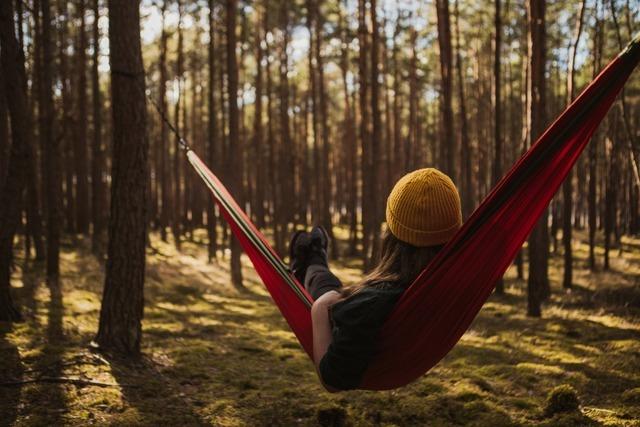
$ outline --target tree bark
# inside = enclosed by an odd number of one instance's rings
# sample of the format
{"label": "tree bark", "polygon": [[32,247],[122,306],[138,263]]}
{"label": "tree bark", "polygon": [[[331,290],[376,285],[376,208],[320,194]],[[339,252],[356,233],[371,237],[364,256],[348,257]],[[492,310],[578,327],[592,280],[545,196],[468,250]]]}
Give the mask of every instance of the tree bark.
{"label": "tree bark", "polygon": [[[159,224],[161,240],[167,242],[167,227],[171,226],[172,204],[172,186],[170,162],[169,158],[170,152],[168,142],[168,127],[162,120],[159,125],[160,127],[160,172],[159,176],[161,193],[161,207]],[[166,30],[166,12],[168,0],[163,0],[161,8],[161,13],[162,19],[160,41],[159,67],[158,102],[162,111],[167,114],[168,110],[166,96],[167,68],[167,50],[168,36]]]}
{"label": "tree bark", "polygon": [[73,127],[74,127],[72,104],[71,82],[69,77],[67,48],[68,44],[67,37],[69,16],[67,8],[67,2],[64,0],[58,0],[58,13],[64,17],[59,28],[59,34],[60,38],[58,56],[59,54],[59,68],[62,102],[63,111],[61,145],[64,181],[64,198],[65,228],[68,233],[75,233],[76,229],[76,214],[74,189],[74,171],[75,167],[73,155],[74,133]]}
{"label": "tree bark", "polygon": [[[43,202],[40,195],[44,188],[43,182],[44,174],[39,183],[38,176],[38,151],[34,134],[32,129],[27,129],[31,134],[28,139],[29,142],[27,148],[29,152],[27,168],[27,200],[26,208],[27,226],[25,230],[25,246],[26,258],[30,258],[30,244],[33,239],[36,261],[45,261],[46,256],[43,238],[43,223],[42,210]],[[31,99],[29,99],[29,91],[27,88],[27,103],[31,105],[31,115],[35,118],[37,113],[36,104],[40,109],[39,100],[41,93],[42,34],[40,22],[40,1],[34,1],[33,17],[34,23],[32,36],[34,40],[33,48],[34,66],[34,74],[31,93]],[[45,160],[41,155],[40,171],[42,171]]]}
{"label": "tree bark", "polygon": [[[237,0],[226,0],[226,24],[227,78],[229,121],[229,145],[228,162],[231,166],[227,180],[230,185],[230,190],[240,205],[243,206],[244,201],[242,185],[242,164],[241,157],[242,149],[239,137],[239,116],[237,99],[238,93],[238,71],[236,55],[236,34]],[[241,266],[240,262],[241,248],[237,238],[231,237],[231,276],[233,285],[237,288],[243,288]]]}
{"label": "tree bark", "polygon": [[458,0],[455,1],[456,47],[456,66],[458,93],[458,99],[460,106],[460,130],[461,152],[461,171],[462,177],[461,182],[463,213],[466,219],[470,215],[473,209],[473,186],[472,165],[471,160],[473,156],[469,133],[469,125],[468,121],[464,85],[462,61],[459,22],[459,9]]}
{"label": "tree bark", "polygon": [[[333,239],[333,230],[331,216],[332,188],[331,171],[330,165],[329,118],[326,86],[324,68],[324,59],[321,53],[322,48],[323,34],[324,18],[320,9],[320,2],[314,1],[315,13],[315,42],[314,46],[318,87],[318,99],[320,110],[320,125],[322,145],[320,154],[321,160],[318,172],[321,192],[321,202],[318,208],[321,209],[320,224],[325,228],[329,235],[330,239]],[[336,246],[333,246],[332,257],[337,255]]]}
{"label": "tree bark", "polygon": [[7,97],[6,97],[4,85],[4,77],[3,73],[0,73],[0,189],[3,186],[8,167],[9,154],[11,145],[9,140],[10,136],[9,130]]}
{"label": "tree bark", "polygon": [[88,176],[87,135],[86,115],[87,103],[86,50],[87,46],[86,27],[85,22],[86,0],[78,0],[78,16],[80,20],[79,35],[76,57],[77,95],[75,115],[75,140],[74,153],[76,180],[77,233],[88,234],[90,221],[89,210],[89,195]]}
{"label": "tree bark", "polygon": [[452,82],[452,55],[449,6],[447,0],[436,0],[438,35],[438,41],[440,52],[441,84],[441,95],[440,106],[441,110],[440,123],[441,130],[440,143],[440,156],[439,163],[444,173],[451,175],[455,180],[454,171],[454,164],[455,142],[453,136]]}
{"label": "tree bark", "polygon": [[378,195],[381,191],[380,180],[381,161],[380,150],[382,137],[382,126],[380,104],[380,84],[379,80],[380,44],[379,25],[377,15],[377,5],[376,0],[370,0],[371,32],[371,101],[372,129],[370,165],[371,169],[370,184],[372,188],[371,197],[371,212],[372,234],[371,238],[372,244],[372,255],[375,259],[379,256],[380,242],[380,228],[382,212],[382,205],[379,201]]}
{"label": "tree bark", "polygon": [[11,267],[13,258],[13,240],[21,217],[23,195],[26,187],[26,170],[29,152],[27,148],[29,143],[31,119],[27,103],[25,63],[23,54],[16,39],[15,34],[13,2],[9,1],[0,2],[0,65],[4,79],[4,90],[8,100],[8,108],[11,122],[12,138],[8,169],[4,184],[0,190],[0,320],[7,321],[16,321],[21,319],[20,313],[14,305],[11,297],[10,288]]}
{"label": "tree bark", "polygon": [[97,254],[103,252],[105,225],[105,212],[107,203],[105,199],[106,191],[103,175],[104,167],[104,157],[102,145],[102,102],[98,66],[99,68],[100,39],[99,24],[99,0],[93,0],[93,9],[94,19],[92,31],[93,31],[93,49],[91,74],[92,72],[93,118],[92,170],[92,192],[91,190],[92,201],[91,205],[93,226],[92,235],[92,251]]}
{"label": "tree bark", "polygon": [[[529,54],[530,81],[529,88],[529,94],[530,104],[529,108],[530,138],[532,143],[536,140],[543,130],[545,124],[544,111],[546,103],[545,76],[546,51],[545,46],[545,12],[546,0],[529,0]],[[549,287],[548,276],[548,240],[547,211],[545,210],[529,239],[529,263],[528,290],[528,315],[536,317],[541,316],[541,301],[545,299]]]}
{"label": "tree bark", "polygon": [[369,127],[369,88],[368,57],[369,45],[368,40],[369,36],[366,21],[366,4],[365,0],[358,0],[358,39],[359,45],[358,64],[360,121],[360,137],[362,157],[361,158],[361,177],[362,187],[360,208],[362,213],[362,245],[365,270],[370,270],[372,262],[370,237],[372,226],[370,219],[370,215],[367,214],[373,207],[370,202],[372,189],[370,180],[371,172],[370,167],[371,163],[370,156],[371,137]]}
{"label": "tree bark", "polygon": [[[494,91],[494,154],[493,173],[492,181],[494,186],[501,179],[503,172],[502,161],[503,157],[502,142],[502,120],[501,75],[501,35],[502,31],[501,16],[501,0],[495,0],[494,23],[495,38],[494,51],[494,83],[493,87]],[[496,284],[495,290],[497,294],[504,294],[504,279],[500,278]]]}
{"label": "tree bark", "polygon": [[346,194],[346,208],[348,220],[349,235],[347,253],[351,256],[355,256],[357,243],[357,186],[358,182],[357,165],[357,148],[356,131],[354,125],[354,114],[352,105],[350,101],[350,97],[348,81],[349,65],[349,52],[347,38],[347,25],[343,10],[342,4],[340,8],[339,28],[341,40],[340,59],[340,64],[342,80],[342,87],[344,94],[344,123],[343,144],[345,156],[343,165]]}
{"label": "tree bark", "polygon": [[[173,164],[173,189],[172,224],[172,232],[174,239],[174,243],[177,249],[181,248],[182,225],[182,219],[181,214],[183,206],[182,200],[181,181],[181,170],[180,166],[182,160],[180,151],[178,148],[178,137],[176,136],[174,147]],[[176,129],[180,132],[182,131],[180,114],[184,96],[183,89],[183,35],[182,24],[183,16],[182,1],[178,0],[178,24],[177,28],[178,36],[177,56],[176,65],[176,77],[178,81],[178,98],[174,110],[174,118]]]}
{"label": "tree bark", "polygon": [[52,65],[53,61],[51,26],[51,10],[49,0],[41,0],[42,18],[42,42],[43,58],[41,78],[40,120],[44,147],[45,166],[44,170],[46,186],[47,230],[47,246],[46,269],[48,279],[52,282],[57,282],[59,275],[59,261],[61,202],[61,176],[60,172],[61,166],[59,139],[55,136],[53,124],[54,120]]}
{"label": "tree bark", "polygon": [[128,355],[137,355],[140,349],[141,333],[141,320],[143,316],[143,290],[145,274],[145,247],[147,231],[147,215],[148,143],[146,129],[145,81],[141,50],[139,2],[129,0],[109,0],[109,26],[112,112],[113,118],[113,150],[111,208],[109,231],[108,257],[106,266],[104,290],[98,331],[96,341],[102,349]]}
{"label": "tree bark", "polygon": [[[572,184],[573,174],[571,170],[563,184],[563,203],[564,203],[562,216],[563,220],[563,231],[562,236],[564,251],[564,263],[563,288],[572,288],[573,268],[572,243],[572,230],[573,188]],[[575,95],[575,62],[578,44],[579,44],[583,26],[583,19],[586,6],[586,0],[582,0],[576,23],[575,31],[569,52],[569,60],[567,74],[567,105],[571,103]]]}
{"label": "tree bark", "polygon": [[[207,145],[208,160],[212,167],[217,163],[216,141],[218,136],[218,129],[216,105],[215,90],[216,61],[215,36],[215,4],[214,0],[209,0],[209,33],[208,56],[208,62],[209,72],[208,77],[209,81],[208,94],[208,112],[209,116],[208,131],[208,147]],[[208,252],[209,262],[217,257],[217,220],[215,210],[215,203],[213,197],[208,197],[207,232],[208,230]],[[166,39],[164,47],[166,48]]]}
{"label": "tree bark", "polygon": [[[597,174],[598,144],[601,140],[601,130],[597,130],[589,146],[589,156],[588,167],[589,171],[588,190],[588,203],[589,265],[591,272],[596,270],[595,244],[595,239],[597,228],[597,188],[598,178]],[[596,21],[594,27],[594,60],[593,77],[595,77],[602,67],[602,56],[604,40],[603,33],[603,28],[604,22],[600,15],[598,6],[600,2],[596,1]]]}

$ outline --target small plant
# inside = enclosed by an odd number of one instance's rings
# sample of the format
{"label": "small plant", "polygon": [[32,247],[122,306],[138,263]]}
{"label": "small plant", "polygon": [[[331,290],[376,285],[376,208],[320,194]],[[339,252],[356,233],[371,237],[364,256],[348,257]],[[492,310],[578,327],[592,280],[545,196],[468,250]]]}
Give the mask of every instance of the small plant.
{"label": "small plant", "polygon": [[559,413],[564,413],[576,411],[579,409],[580,402],[576,391],[571,385],[560,385],[551,390],[548,395],[545,410],[545,416],[552,416]]}
{"label": "small plant", "polygon": [[317,420],[320,425],[324,427],[338,427],[346,425],[346,420],[347,416],[346,412],[343,408],[337,407],[328,407],[326,408],[318,409],[317,414]]}

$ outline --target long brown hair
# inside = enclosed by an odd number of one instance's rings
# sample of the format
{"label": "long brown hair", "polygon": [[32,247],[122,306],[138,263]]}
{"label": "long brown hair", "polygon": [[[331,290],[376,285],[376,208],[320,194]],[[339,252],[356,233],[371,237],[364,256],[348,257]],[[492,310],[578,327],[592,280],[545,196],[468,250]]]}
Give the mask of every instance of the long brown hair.
{"label": "long brown hair", "polygon": [[412,283],[427,265],[437,254],[442,249],[444,245],[431,246],[427,247],[417,247],[402,241],[397,238],[386,228],[382,237],[382,245],[380,253],[380,257],[374,269],[365,276],[362,281],[352,286],[347,287],[342,290],[342,295],[346,297],[350,296],[362,289],[368,286],[383,282],[389,283],[395,286],[407,287]]}

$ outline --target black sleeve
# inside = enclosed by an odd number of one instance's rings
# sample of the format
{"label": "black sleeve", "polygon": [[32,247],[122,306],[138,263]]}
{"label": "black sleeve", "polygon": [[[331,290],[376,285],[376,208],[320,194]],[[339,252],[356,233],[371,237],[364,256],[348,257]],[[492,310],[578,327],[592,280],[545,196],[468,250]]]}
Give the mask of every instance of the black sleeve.
{"label": "black sleeve", "polygon": [[351,297],[334,305],[330,311],[334,324],[332,331],[332,342],[329,346],[319,365],[319,371],[324,383],[339,390],[350,390],[358,387],[367,368],[374,354],[377,336],[389,310],[395,301],[391,301],[383,296],[373,292],[360,292]]}

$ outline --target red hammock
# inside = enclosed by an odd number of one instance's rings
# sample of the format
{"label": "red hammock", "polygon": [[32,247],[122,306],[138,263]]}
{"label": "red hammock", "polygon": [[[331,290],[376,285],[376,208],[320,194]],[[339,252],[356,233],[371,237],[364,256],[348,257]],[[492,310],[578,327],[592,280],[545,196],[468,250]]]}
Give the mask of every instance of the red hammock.
{"label": "red hammock", "polygon": [[[492,291],[497,280],[503,275],[551,199],[565,178],[640,59],[640,35],[637,35],[622,53],[611,62],[545,132],[512,168],[478,207],[456,235],[405,292],[390,315],[380,334],[377,352],[365,375],[360,388],[374,390],[391,389],[405,385],[423,375],[449,352],[467,329]],[[287,270],[284,264],[218,179],[192,151],[188,151],[189,161],[211,190],[223,214],[283,315],[308,355],[312,356],[311,297]]]}

